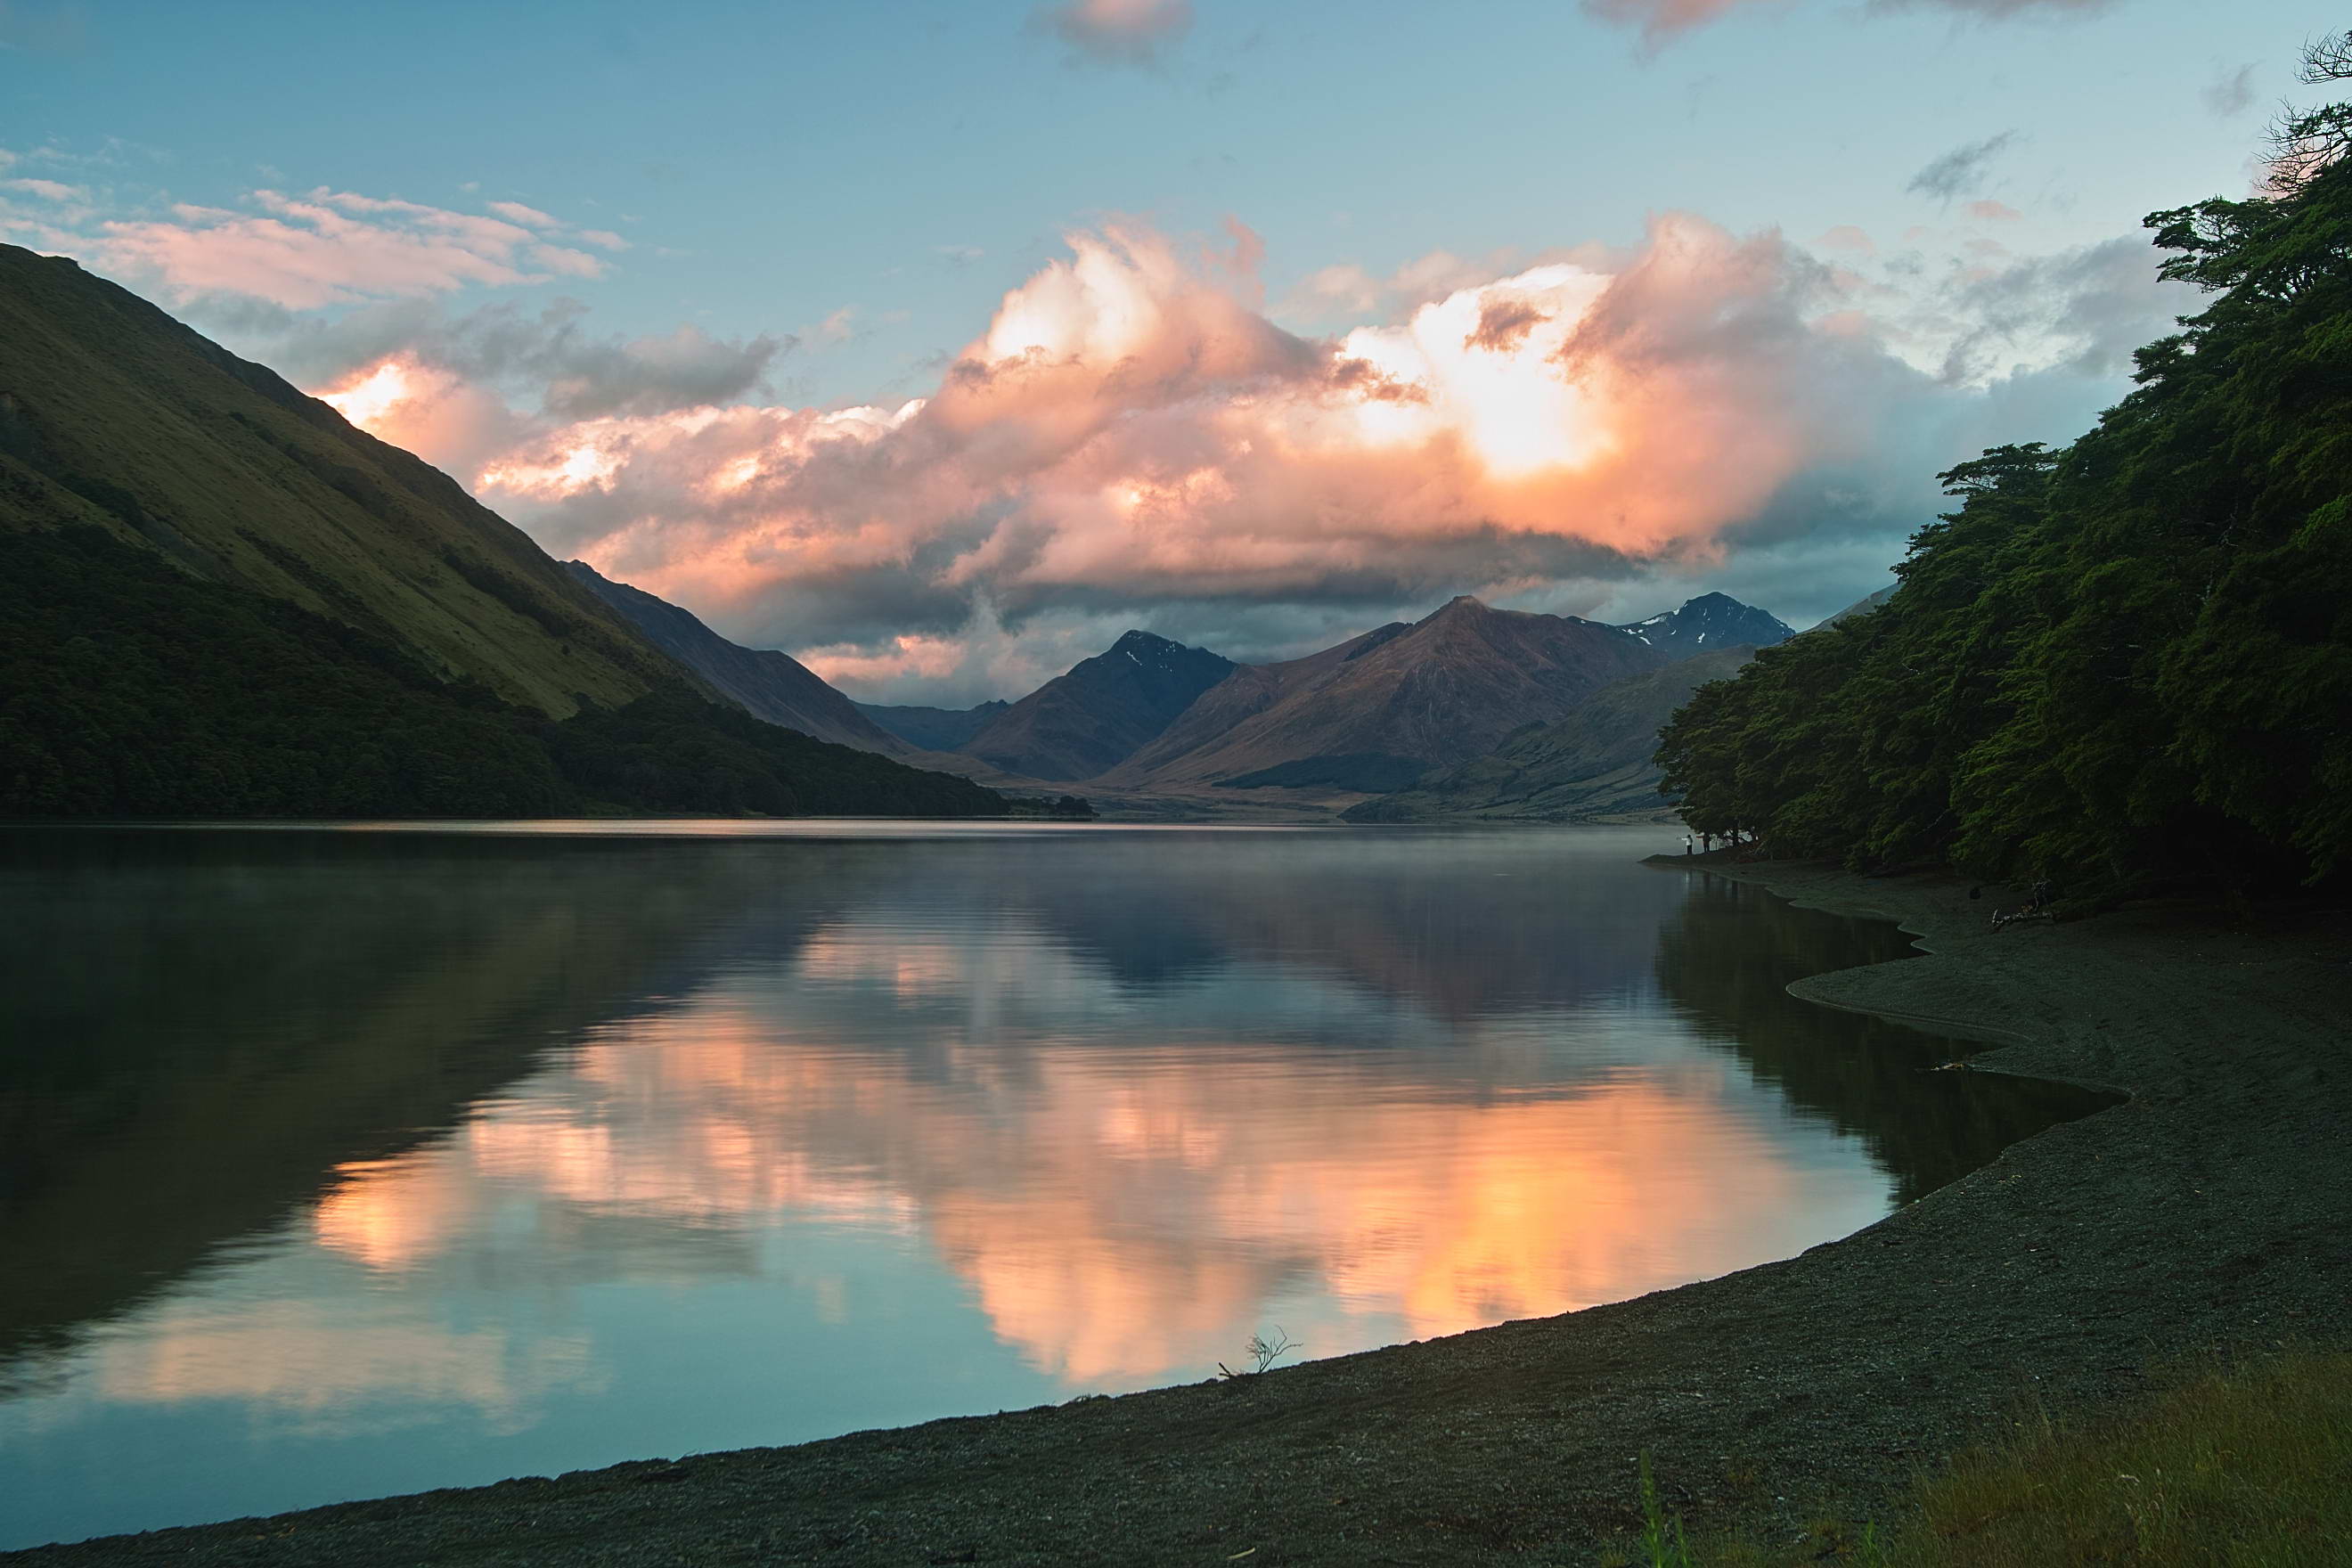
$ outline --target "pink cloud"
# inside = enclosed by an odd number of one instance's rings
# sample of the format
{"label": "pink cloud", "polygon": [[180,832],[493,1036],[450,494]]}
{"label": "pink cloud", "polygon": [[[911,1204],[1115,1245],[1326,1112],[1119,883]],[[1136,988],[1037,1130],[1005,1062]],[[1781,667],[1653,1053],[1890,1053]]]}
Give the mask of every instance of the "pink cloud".
{"label": "pink cloud", "polygon": [[0,188],[26,194],[47,201],[62,203],[87,200],[88,194],[84,189],[50,180],[35,178],[19,178],[0,183]]}
{"label": "pink cloud", "polygon": [[1568,563],[1695,550],[1750,513],[1799,468],[1864,439],[1855,401],[1822,392],[1850,358],[1864,377],[1884,372],[1865,334],[1807,325],[1815,295],[1835,287],[1771,237],[1742,241],[1696,218],[1661,219],[1644,247],[1618,273],[1558,262],[1454,291],[1390,323],[1318,342],[1282,331],[1257,310],[1246,246],[1208,263],[1132,225],[1071,237],[1071,252],[1010,293],[929,395],[893,409],[713,408],[558,425],[472,475],[487,495],[556,541],[659,591],[750,614],[776,594],[926,562],[910,585],[1022,607],[1103,597],[1267,598],[1319,592],[1335,578],[1447,578],[1479,556],[1481,582],[1541,576]]}
{"label": "pink cloud", "polygon": [[540,280],[551,273],[596,277],[604,264],[584,252],[542,243],[531,230],[501,218],[321,189],[296,197],[263,189],[249,197],[254,212],[177,205],[167,218],[105,222],[85,248],[100,266],[153,278],[180,299],[216,293],[245,294],[294,310],[447,291],[473,284],[505,285]]}
{"label": "pink cloud", "polygon": [[1999,222],[2019,220],[2023,216],[2016,209],[1997,200],[1981,199],[1969,202],[1964,209],[1968,215],[1979,220]]}
{"label": "pink cloud", "polygon": [[506,201],[495,201],[486,204],[490,211],[511,222],[535,228],[553,228],[561,226],[559,220],[545,213],[520,203]]}
{"label": "pink cloud", "polygon": [[1098,63],[1145,66],[1158,62],[1162,50],[1188,33],[1193,19],[1191,0],[1057,0],[1033,12],[1033,22],[1055,35],[1074,50],[1074,57]]}

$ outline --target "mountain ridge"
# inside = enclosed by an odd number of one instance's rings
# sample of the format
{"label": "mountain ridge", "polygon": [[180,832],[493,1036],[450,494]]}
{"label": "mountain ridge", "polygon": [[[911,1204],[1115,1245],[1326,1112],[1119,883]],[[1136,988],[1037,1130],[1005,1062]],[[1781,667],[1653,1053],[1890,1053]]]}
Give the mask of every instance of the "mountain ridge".
{"label": "mountain ridge", "polygon": [[1559,722],[1525,727],[1483,755],[1425,774],[1406,790],[1360,802],[1341,813],[1344,821],[1381,823],[1441,820],[1571,820],[1605,815],[1655,811],[1661,804],[1655,786],[1662,773],[1654,760],[1658,731],[1702,684],[1731,677],[1755,655],[1753,647],[1716,647],[1605,685]]}
{"label": "mountain ridge", "polygon": [[359,629],[396,647],[441,677],[474,679],[504,698],[559,719],[579,710],[581,696],[608,706],[641,697],[681,672],[562,571],[524,534],[414,455],[376,439],[263,366],[238,358],[144,300],[64,259],[0,244],[0,530],[89,524],[205,580],[251,590]]}
{"label": "mountain ridge", "polygon": [[628,584],[607,579],[583,561],[563,562],[564,569],[638,630],[640,634],[756,718],[823,740],[892,756],[905,757],[915,749],[877,725],[843,694],[782,651],[749,648],[719,635],[688,610]]}
{"label": "mountain ridge", "polygon": [[1159,736],[1202,696],[1241,667],[1219,655],[1139,630],[1129,630],[1103,653],[1080,662],[992,717],[958,751],[1011,773],[1058,783],[1093,779],[1115,767]]}

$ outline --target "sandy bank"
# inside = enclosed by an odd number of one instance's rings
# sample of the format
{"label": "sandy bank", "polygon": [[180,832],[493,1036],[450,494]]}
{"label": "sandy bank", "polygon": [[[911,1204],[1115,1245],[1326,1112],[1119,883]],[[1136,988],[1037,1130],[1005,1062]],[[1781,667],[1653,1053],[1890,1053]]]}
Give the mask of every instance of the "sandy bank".
{"label": "sandy bank", "polygon": [[1924,938],[1931,956],[1815,977],[1797,989],[1829,1005],[1940,1020],[2000,1041],[1978,1065],[2118,1087],[2131,1100],[2014,1147],[1994,1163],[1846,1240],[1733,1276],[1572,1315],[1300,1366],[1244,1384],[1199,1385],[844,1438],[398,1499],[13,1554],[8,1563],[1362,1563],[1585,1560],[1579,1549],[1633,1522],[1634,1456],[1649,1448],[1670,1495],[1690,1518],[1799,1519],[1825,1492],[1864,1499],[2008,1409],[2021,1392],[2091,1400],[2132,1389],[2151,1356],[2221,1343],[2352,1338],[2352,942],[2344,918],[2287,932],[2236,932],[2193,916],[2141,912],[1989,935],[1985,908],[1950,882],[1863,880],[1801,866],[1738,870],[1801,900],[1894,917]]}

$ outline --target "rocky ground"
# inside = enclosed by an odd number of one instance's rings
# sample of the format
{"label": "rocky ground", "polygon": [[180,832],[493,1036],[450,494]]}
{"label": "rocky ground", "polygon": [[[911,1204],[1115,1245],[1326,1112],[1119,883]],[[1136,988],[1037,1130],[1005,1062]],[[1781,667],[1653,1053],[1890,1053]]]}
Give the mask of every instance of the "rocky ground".
{"label": "rocky ground", "polygon": [[1864,1511],[1923,1462],[2038,1402],[2063,1405],[2126,1394],[2167,1358],[2224,1347],[2352,1339],[2352,921],[2336,914],[2240,930],[2191,911],[2140,911],[1988,933],[1988,904],[1941,879],[1862,880],[1811,867],[1725,868],[1806,901],[1889,915],[1921,935],[1932,956],[1816,977],[1797,989],[1822,1003],[1955,1026],[1999,1042],[1973,1065],[2116,1087],[2128,1101],[2011,1148],[1994,1163],[1854,1236],[1786,1261],[1612,1306],[1213,1384],[847,1436],[796,1447],[702,1456],[21,1552],[10,1564],[818,1563],[1459,1563],[1591,1561],[1595,1545],[1637,1523],[1636,1457],[1650,1451],[1670,1502],[1691,1521],[1798,1529],[1822,1498]]}

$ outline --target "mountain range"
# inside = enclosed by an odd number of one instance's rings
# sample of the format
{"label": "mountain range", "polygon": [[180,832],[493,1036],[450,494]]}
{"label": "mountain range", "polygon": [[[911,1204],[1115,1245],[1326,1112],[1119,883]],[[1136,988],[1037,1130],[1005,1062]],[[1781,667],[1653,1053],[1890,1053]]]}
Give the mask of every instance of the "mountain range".
{"label": "mountain range", "polygon": [[1155,740],[1102,775],[1103,784],[1131,788],[1199,786],[1318,759],[1361,758],[1353,773],[1335,772],[1327,785],[1345,790],[1395,775],[1401,763],[1443,764],[1478,755],[1525,722],[1560,719],[1609,681],[1665,663],[1670,656],[1621,629],[1576,618],[1498,610],[1463,595],[1416,623],[1389,625],[1305,658],[1235,670]]}
{"label": "mountain range", "polygon": [[1299,658],[1250,665],[1138,629],[1020,699],[960,710],[854,702],[784,652],[740,647],[681,607],[577,562],[559,563],[444,475],[73,262],[0,245],[0,811],[22,815],[533,815],[572,810],[992,813],[1007,803],[969,779],[1218,809],[1335,805],[1371,794],[1391,798],[1366,816],[1590,809],[1638,789],[1656,725],[1707,669],[1792,634],[1768,614],[1716,593],[1628,626],[1495,608],[1467,595]]}
{"label": "mountain range", "polygon": [[[1348,815],[1356,821],[1402,821],[1449,816],[1570,816],[1654,806],[1649,752],[1657,729],[1701,682],[1730,673],[1756,649],[1795,635],[1775,616],[1716,592],[1626,626],[1496,608],[1461,595],[1417,623],[1391,623],[1303,658],[1251,666],[1137,629],[1020,700],[961,710],[852,704],[856,715],[939,766],[964,766],[985,777],[1085,784],[1101,797],[1189,797],[1209,810],[1254,790],[1286,790],[1301,802],[1374,794]],[[788,686],[792,710],[837,727],[838,703],[823,703],[818,678],[782,655],[740,649],[654,596],[608,584],[599,592],[656,640],[743,701],[750,667]],[[791,722],[774,697],[766,713]]]}

